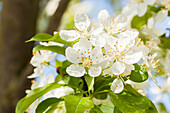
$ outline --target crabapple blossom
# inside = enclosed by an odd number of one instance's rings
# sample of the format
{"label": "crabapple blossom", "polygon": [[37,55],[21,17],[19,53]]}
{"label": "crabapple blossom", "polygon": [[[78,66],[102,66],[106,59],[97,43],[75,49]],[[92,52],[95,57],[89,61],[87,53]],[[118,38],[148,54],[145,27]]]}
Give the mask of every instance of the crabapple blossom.
{"label": "crabapple blossom", "polygon": [[121,33],[117,35],[117,39],[116,37],[109,36],[111,37],[107,37],[107,43],[105,47],[106,51],[106,53],[105,57],[109,57],[110,59],[110,64],[113,60],[114,61],[116,62],[112,63],[111,67],[105,70],[104,69],[103,75],[108,74],[113,75],[111,74],[118,75],[122,74],[124,75],[128,75],[132,72],[130,71],[135,69],[134,68],[133,64],[136,63],[142,58],[143,54],[141,49],[143,48],[140,45],[138,48],[136,44],[135,46],[135,40],[138,35],[138,32],[136,31],[132,31],[128,30],[126,31]]}
{"label": "crabapple blossom", "polygon": [[91,40],[92,44],[99,46],[103,45],[104,41],[105,41],[103,37],[103,28],[100,24],[92,25],[90,28],[90,21],[88,17],[85,13],[79,12],[81,13],[76,13],[75,16],[74,20],[75,24],[75,30],[61,30],[60,33],[60,37],[64,40],[69,41],[73,41],[80,38],[86,38]]}
{"label": "crabapple blossom", "polygon": [[111,18],[111,17],[107,11],[108,10],[101,10],[98,15],[99,22],[102,23],[107,32],[107,34],[111,35],[115,35],[115,34],[123,31],[126,25],[126,17],[122,15],[117,16],[115,19]]}
{"label": "crabapple blossom", "polygon": [[102,70],[103,69],[107,66],[108,62],[108,60],[104,58],[101,48],[99,47],[92,48],[92,44],[88,40],[87,38],[82,38],[75,44],[74,44],[73,48],[69,47],[66,50],[66,57],[70,62],[75,63],[67,67],[66,71],[70,76],[79,77],[80,77],[87,73],[86,72],[85,67],[88,69],[88,74],[93,77],[99,76],[101,74]]}

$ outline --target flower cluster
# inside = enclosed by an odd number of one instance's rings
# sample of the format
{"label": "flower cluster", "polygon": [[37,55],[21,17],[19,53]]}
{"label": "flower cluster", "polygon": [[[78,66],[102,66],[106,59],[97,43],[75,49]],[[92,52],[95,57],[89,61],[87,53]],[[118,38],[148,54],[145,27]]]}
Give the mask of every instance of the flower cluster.
{"label": "flower cluster", "polygon": [[113,82],[111,86],[111,90],[116,93],[120,93],[124,87],[124,81],[121,77],[127,77],[125,76],[130,75],[132,70],[136,70],[133,64],[138,63],[141,59],[146,57],[148,55],[144,53],[147,49],[138,38],[138,31],[133,29],[126,29],[126,17],[123,15],[119,15],[115,18],[111,17],[106,10],[101,10],[98,15],[99,23],[91,25],[90,20],[85,13],[76,13],[74,20],[75,20],[75,30],[60,30],[60,36],[63,40],[70,41],[75,41],[76,43],[71,47],[66,48],[66,57],[69,61],[73,63],[73,64],[66,68],[66,72],[71,76],[77,77],[81,77],[87,74],[92,77],[96,77],[100,75],[106,76],[107,75],[114,76],[112,75],[117,75],[117,78]]}

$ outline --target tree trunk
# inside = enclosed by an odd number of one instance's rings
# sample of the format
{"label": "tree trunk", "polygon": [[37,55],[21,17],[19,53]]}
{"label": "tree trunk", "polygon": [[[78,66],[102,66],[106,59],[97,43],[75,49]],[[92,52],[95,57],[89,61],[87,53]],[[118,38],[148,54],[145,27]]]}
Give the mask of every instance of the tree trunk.
{"label": "tree trunk", "polygon": [[33,43],[31,43],[25,44],[25,41],[29,39],[33,36],[35,35],[36,27],[36,22],[38,11],[39,0],[4,0],[3,2],[3,6],[1,18],[0,33],[0,113],[14,113],[15,111],[15,107],[18,100],[25,96],[25,90],[29,88],[30,82],[26,77],[30,74],[32,73],[32,66],[28,65],[29,61],[31,57],[31,53],[33,45]]}
{"label": "tree trunk", "polygon": [[69,4],[70,0],[61,0],[57,9],[53,15],[50,19],[50,21],[47,29],[46,32],[47,33],[52,35],[54,31],[56,31],[58,28],[60,24],[61,19],[64,13],[67,8],[68,4]]}

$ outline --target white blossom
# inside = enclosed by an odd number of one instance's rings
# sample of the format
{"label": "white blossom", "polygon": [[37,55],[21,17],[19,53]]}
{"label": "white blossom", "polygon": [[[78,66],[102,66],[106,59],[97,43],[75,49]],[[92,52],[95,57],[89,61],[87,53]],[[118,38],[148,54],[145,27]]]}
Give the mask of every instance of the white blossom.
{"label": "white blossom", "polygon": [[70,75],[75,77],[79,77],[83,76],[86,72],[85,68],[86,66],[88,70],[88,74],[93,77],[99,76],[101,74],[102,70],[103,69],[107,66],[108,62],[107,61],[103,56],[103,55],[102,51],[100,47],[96,47],[92,49],[92,45],[88,39],[86,38],[82,38],[75,44],[74,44],[73,48],[69,47],[66,50],[66,57],[70,62],[75,63],[66,68],[66,72]]}
{"label": "white blossom", "polygon": [[102,23],[107,32],[107,34],[113,35],[122,31],[123,31],[126,25],[126,17],[122,15],[118,15],[115,19],[111,18],[111,17],[107,11],[108,10],[101,10],[98,15],[99,22]]}
{"label": "white blossom", "polygon": [[137,10],[138,16],[142,16],[146,13],[148,6],[148,5],[152,5],[157,1],[155,0],[131,0],[129,1],[131,5],[137,5],[137,8],[133,10]]}
{"label": "white blossom", "polygon": [[[117,35],[118,37],[118,38],[110,36],[111,37],[107,37],[107,43],[105,47],[106,51],[106,53],[105,57],[111,58],[110,59],[111,67],[103,71],[104,76],[106,74],[113,75],[111,74],[118,75],[119,75],[123,73],[123,75],[128,75],[132,72],[130,71],[135,69],[134,68],[133,64],[136,63],[142,58],[143,54],[142,49],[144,47],[140,46],[138,48],[135,44],[135,40],[138,35],[138,32],[136,31],[131,31],[127,30],[127,31],[121,33]],[[116,61],[114,62],[112,64],[112,61]]]}
{"label": "white blossom", "polygon": [[74,20],[75,24],[75,30],[61,30],[60,33],[60,37],[64,40],[69,41],[73,41],[80,38],[84,38],[91,39],[89,40],[93,42],[91,43],[95,45],[93,46],[99,46],[104,45],[101,42],[102,40],[104,44],[104,40],[105,41],[102,35],[103,35],[102,30],[103,32],[103,28],[100,24],[92,25],[94,26],[90,27],[90,21],[88,17],[85,13],[79,12],[80,13],[76,13],[75,16]]}

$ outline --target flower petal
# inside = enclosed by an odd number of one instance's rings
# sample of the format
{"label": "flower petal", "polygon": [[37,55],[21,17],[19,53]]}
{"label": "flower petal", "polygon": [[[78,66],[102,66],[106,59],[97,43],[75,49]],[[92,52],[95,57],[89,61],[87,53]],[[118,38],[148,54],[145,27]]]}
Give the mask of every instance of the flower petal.
{"label": "flower petal", "polygon": [[159,23],[163,22],[168,15],[168,10],[167,10],[164,9],[160,10],[157,14],[155,18],[155,22],[158,23]]}
{"label": "flower petal", "polygon": [[119,34],[118,35],[119,40],[118,43],[118,49],[119,51],[123,51],[127,46],[132,47],[133,46],[135,42],[135,38],[137,37],[139,32],[135,30],[128,30]]}
{"label": "flower petal", "polygon": [[127,80],[126,83],[131,84],[135,89],[142,90],[145,88],[149,87],[150,86],[148,80],[145,81],[140,83],[138,82],[134,82],[130,80]]}
{"label": "flower petal", "polygon": [[35,55],[34,55],[31,60],[30,62],[34,67],[38,67],[40,64],[41,66],[41,64],[43,61],[43,56],[39,54]]}
{"label": "flower petal", "polygon": [[26,77],[28,78],[35,78],[40,76],[44,76],[43,70],[44,68],[44,66],[40,66],[34,69],[34,73],[29,76]]}
{"label": "flower petal", "polygon": [[82,77],[85,73],[86,72],[84,68],[85,67],[81,67],[77,65],[73,64],[71,65],[70,66],[66,68],[66,72],[71,76],[78,77]]}
{"label": "flower petal", "polygon": [[74,47],[73,48],[81,53],[83,57],[85,56],[86,58],[89,54],[88,53],[90,52],[92,48],[92,44],[90,42],[87,38],[82,38],[78,41],[80,42],[78,42],[72,46]]}
{"label": "flower petal", "polygon": [[79,38],[79,35],[77,31],[73,30],[61,30],[59,36],[60,34],[60,37],[64,40],[69,41],[73,41]]}
{"label": "flower petal", "polygon": [[106,43],[105,37],[104,36],[106,35],[99,34],[94,36],[93,35],[90,39],[90,43],[91,42],[93,46],[98,46],[103,47]]}
{"label": "flower petal", "polygon": [[138,49],[140,48],[135,47],[133,48],[124,55],[121,59],[121,61],[122,61],[128,64],[132,64],[136,63],[142,58],[143,54],[142,50]]}
{"label": "flower petal", "polygon": [[111,25],[111,18],[108,12],[106,11],[108,10],[101,10],[98,15],[99,23],[100,21],[103,25],[104,23],[105,28],[106,27]]}
{"label": "flower petal", "polygon": [[100,75],[102,70],[103,69],[99,66],[100,67],[91,66],[89,72],[88,70],[88,74],[92,77],[96,77]]}
{"label": "flower petal", "polygon": [[87,15],[86,14],[81,12],[82,13],[78,12],[80,13],[76,13],[75,15],[74,22],[75,20],[75,25],[78,30],[83,31],[85,30],[86,31],[90,24],[90,21]]}
{"label": "flower petal", "polygon": [[112,69],[112,67],[108,68],[103,71],[103,75],[110,74],[108,75],[112,75],[113,74]]}
{"label": "flower petal", "polygon": [[114,24],[119,24],[120,22],[123,26],[121,27],[125,27],[127,22],[127,20],[126,16],[125,16],[122,14],[117,16],[116,17],[114,20]]}
{"label": "flower petal", "polygon": [[95,24],[97,25],[93,25],[91,28],[91,32],[90,33],[91,35],[95,35],[100,34],[103,30],[104,28],[100,25],[102,24]]}
{"label": "flower petal", "polygon": [[138,17],[139,15],[140,17],[144,15],[146,13],[147,9],[147,4],[143,3],[139,3],[141,4],[138,4],[138,10],[137,8],[138,13]]}
{"label": "flower petal", "polygon": [[125,68],[124,75],[128,75],[132,72],[130,71],[135,69],[135,68],[133,64],[125,64]]}
{"label": "flower petal", "polygon": [[147,26],[149,29],[153,29],[154,27],[154,22],[155,24],[154,19],[153,17],[152,17],[148,19]]}
{"label": "flower petal", "polygon": [[145,3],[149,5],[153,5],[156,1],[157,0],[144,0]]}
{"label": "flower petal", "polygon": [[91,60],[92,59],[93,64],[99,63],[99,62],[103,61],[103,55],[102,51],[100,47],[96,47],[91,51],[90,56]]}
{"label": "flower petal", "polygon": [[81,56],[79,53],[78,54],[76,50],[70,47],[66,48],[66,56],[67,60],[68,60],[73,63],[79,63],[79,58],[80,60]]}
{"label": "flower petal", "polygon": [[104,69],[108,66],[109,62],[109,60],[107,59],[104,60],[96,64],[93,64],[93,66],[97,66],[95,67],[101,66],[102,69]]}
{"label": "flower petal", "polygon": [[114,93],[119,93],[123,91],[124,87],[124,85],[121,79],[120,78],[116,78],[113,82],[110,88]]}
{"label": "flower petal", "polygon": [[124,72],[125,70],[125,64],[121,62],[117,61],[112,65],[112,70],[113,74],[118,75]]}

